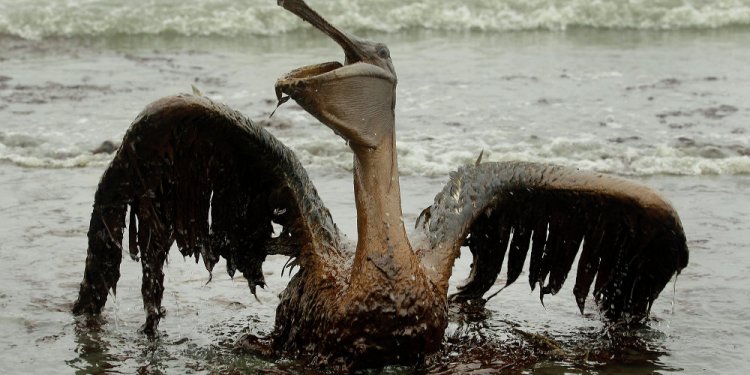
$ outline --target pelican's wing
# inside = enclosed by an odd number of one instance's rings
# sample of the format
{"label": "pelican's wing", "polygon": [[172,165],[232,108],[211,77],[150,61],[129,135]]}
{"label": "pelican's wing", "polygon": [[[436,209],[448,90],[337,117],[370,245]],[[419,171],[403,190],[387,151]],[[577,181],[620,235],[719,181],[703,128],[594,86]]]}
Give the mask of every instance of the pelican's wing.
{"label": "pelican's wing", "polygon": [[[149,105],[136,119],[126,134],[116,155],[102,177],[97,190],[88,235],[89,241],[85,275],[74,311],[98,313],[106,301],[108,290],[114,291],[119,275],[126,210],[130,207],[129,227],[130,253],[135,258],[140,252],[144,273],[144,301],[149,287],[157,294],[156,305],[161,299],[161,285],[153,284],[153,273],[161,274],[161,266],[171,245],[175,240],[183,256],[201,257],[209,272],[221,257],[225,258],[229,275],[241,270],[254,294],[256,285],[265,285],[261,265],[267,254],[283,254],[291,257],[304,268],[338,252],[339,235],[328,210],[323,205],[305,171],[293,153],[266,131],[235,111],[201,96],[181,95],[162,99]],[[275,235],[272,222],[282,225],[283,230]]]}
{"label": "pelican's wing", "polygon": [[436,197],[433,205],[425,210],[421,216],[431,249],[422,253],[423,263],[441,282],[446,283],[461,246],[468,245],[474,257],[470,277],[453,298],[461,300],[481,298],[495,282],[508,252],[506,286],[519,278],[530,247],[529,282],[532,289],[539,283],[541,299],[546,294],[555,294],[560,290],[580,250],[574,292],[579,308],[583,311],[585,300],[593,284],[593,296],[606,317],[614,320],[646,317],[651,304],[670,279],[688,264],[688,251],[681,223],[672,206],[652,190],[624,179],[555,166],[516,162],[488,163],[462,168],[451,174],[450,181]]}

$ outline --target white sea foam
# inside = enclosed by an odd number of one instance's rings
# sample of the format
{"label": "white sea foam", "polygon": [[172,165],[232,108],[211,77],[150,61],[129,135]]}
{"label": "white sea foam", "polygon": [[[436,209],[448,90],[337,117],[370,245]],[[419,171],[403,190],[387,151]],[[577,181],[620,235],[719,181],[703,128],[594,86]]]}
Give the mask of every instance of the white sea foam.
{"label": "white sea foam", "polygon": [[698,151],[671,144],[662,144],[657,147],[614,145],[610,143],[595,141],[584,142],[563,138],[513,144],[501,144],[487,148],[474,146],[464,143],[462,147],[456,147],[454,138],[423,144],[419,142],[402,141],[399,145],[399,163],[402,173],[412,175],[438,176],[445,175],[459,166],[474,163],[480,151],[484,151],[483,162],[518,160],[561,165],[602,172],[636,176],[665,174],[678,175],[743,175],[750,174],[750,156],[738,154],[727,148],[723,156],[703,155]]}
{"label": "white sea foam", "polygon": [[[474,163],[480,151],[484,151],[483,162],[519,160],[562,165],[615,174],[639,176],[668,174],[673,175],[750,175],[750,156],[737,153],[733,148],[711,146],[709,151],[698,147],[685,147],[678,144],[662,144],[655,146],[628,146],[592,140],[578,140],[559,138],[531,142],[507,143],[489,147],[473,143],[471,136],[461,143],[451,134],[440,135],[430,134],[428,141],[425,134],[412,134],[407,133],[398,140],[399,169],[402,174],[435,177],[446,175],[460,166]],[[79,145],[59,145],[42,138],[20,134],[0,134],[0,160],[19,166],[37,168],[70,168],[106,166],[113,156],[103,153],[93,154],[91,148]],[[293,149],[306,168],[337,169],[341,171],[350,171],[352,167],[352,154],[344,142],[337,137],[327,134],[323,137],[281,137],[282,141]]]}
{"label": "white sea foam", "polygon": [[23,167],[42,168],[71,168],[91,166],[105,166],[112,157],[104,153],[95,154],[84,147],[77,145],[56,143],[42,136],[14,133],[6,133],[0,132],[0,161]]}
{"label": "white sea foam", "polygon": [[[750,26],[750,0],[644,0],[640,1],[618,0],[600,1],[578,0],[478,0],[461,2],[446,0],[366,0],[334,1],[310,0],[311,5],[330,18],[332,22],[349,30],[391,32],[414,29],[496,32],[510,30],[563,30],[572,27],[655,29],[716,28],[731,26]],[[180,1],[71,0],[67,1],[47,0],[0,0],[0,33],[34,39],[55,36],[94,36],[146,34],[209,35],[233,36],[242,35],[275,35],[309,27],[277,7],[275,0],[251,0],[240,2],[229,0]]]}

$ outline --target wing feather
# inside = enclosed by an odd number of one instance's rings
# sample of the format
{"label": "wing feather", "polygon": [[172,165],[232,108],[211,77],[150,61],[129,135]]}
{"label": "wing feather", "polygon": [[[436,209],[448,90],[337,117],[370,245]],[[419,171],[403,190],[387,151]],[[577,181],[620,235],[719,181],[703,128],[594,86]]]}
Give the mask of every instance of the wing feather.
{"label": "wing feather", "polygon": [[524,221],[514,228],[513,236],[510,245],[508,256],[508,265],[506,287],[516,281],[521,274],[527,255],[532,232]]}
{"label": "wing feather", "polygon": [[[129,232],[131,256],[142,255],[142,261],[157,262],[165,257],[151,257],[154,252],[166,252],[174,241],[183,255],[202,259],[209,272],[221,258],[227,259],[227,272],[232,276],[237,269],[245,276],[254,294],[256,285],[265,285],[261,265],[267,254],[283,254],[297,258],[295,263],[304,267],[327,262],[328,256],[339,256],[339,235],[328,210],[323,205],[305,171],[293,153],[270,134],[237,112],[201,96],[181,95],[162,99],[151,104],[136,119],[124,137],[122,145],[104,174],[97,189],[89,232],[89,243],[86,270],[74,311],[98,313],[105,303],[108,290],[115,288],[119,275],[122,233],[125,228],[125,213],[130,206]],[[272,222],[283,225],[283,232],[274,238]],[[161,272],[161,264],[152,264],[153,272]]]}
{"label": "wing feather", "polygon": [[573,293],[582,312],[593,283],[593,297],[607,319],[641,319],[646,317],[653,301],[673,275],[678,274],[687,265],[688,253],[685,238],[679,218],[671,205],[655,192],[643,186],[624,179],[555,166],[518,162],[480,164],[462,168],[452,174],[449,182],[422,218],[431,249],[420,253],[427,269],[436,270],[433,276],[437,284],[447,286],[453,263],[466,239],[474,258],[469,278],[452,300],[479,299],[495,282],[508,248],[508,266],[506,286],[515,282],[520,275],[530,248],[528,275],[531,288],[540,285],[540,298],[559,292],[579,255]]}

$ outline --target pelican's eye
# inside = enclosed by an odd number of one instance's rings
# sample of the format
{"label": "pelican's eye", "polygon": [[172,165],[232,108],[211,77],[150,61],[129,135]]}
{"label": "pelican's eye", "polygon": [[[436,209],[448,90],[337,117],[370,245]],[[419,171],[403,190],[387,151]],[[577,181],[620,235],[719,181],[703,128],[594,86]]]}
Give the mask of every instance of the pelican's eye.
{"label": "pelican's eye", "polygon": [[377,53],[380,58],[386,59],[390,57],[390,53],[387,47],[383,45],[378,48]]}

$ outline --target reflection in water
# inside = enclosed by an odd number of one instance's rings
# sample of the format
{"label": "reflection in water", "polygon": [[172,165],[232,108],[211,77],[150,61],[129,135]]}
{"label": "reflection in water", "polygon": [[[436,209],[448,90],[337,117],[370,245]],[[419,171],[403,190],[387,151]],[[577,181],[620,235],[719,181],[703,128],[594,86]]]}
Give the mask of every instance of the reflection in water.
{"label": "reflection in water", "polygon": [[[170,344],[161,337],[150,339],[139,334],[135,340],[117,336],[116,334],[105,329],[108,320],[101,316],[77,317],[74,330],[76,345],[74,351],[79,355],[75,358],[65,362],[76,370],[76,374],[92,374],[131,373],[131,369],[121,368],[127,360],[134,359],[138,364],[136,370],[138,374],[160,374],[168,372],[168,367],[165,362],[174,358],[169,351]],[[114,339],[115,343],[111,343]]]}
{"label": "reflection in water", "polygon": [[76,369],[76,374],[100,374],[116,372],[117,364],[121,359],[109,353],[109,344],[107,336],[102,337],[102,326],[106,324],[106,319],[100,316],[82,317],[76,319],[74,330],[76,346],[74,350],[78,355],[75,359],[65,361],[68,365]]}
{"label": "reflection in water", "polygon": [[[564,333],[550,333],[543,327],[533,327],[493,316],[493,312],[481,305],[453,305],[450,311],[450,321],[442,350],[428,357],[421,368],[389,367],[372,373],[404,374],[419,373],[442,374],[467,373],[521,373],[542,371],[546,374],[561,374],[575,372],[634,374],[677,371],[682,369],[665,366],[660,359],[669,354],[665,346],[666,334],[650,327],[656,320],[637,328],[607,327],[599,326],[575,329]],[[212,338],[209,343],[197,343],[185,337],[173,339],[164,334],[153,339],[137,333],[123,333],[133,337],[124,337],[107,329],[107,320],[102,317],[79,317],[74,324],[76,357],[65,362],[79,374],[129,373],[148,374],[161,374],[176,370],[198,373],[231,374],[259,372],[277,374],[320,374],[322,370],[309,365],[309,360],[269,359],[256,356],[238,348],[235,341],[245,333],[251,333],[246,322],[253,317],[238,316],[228,321],[206,327]],[[597,319],[594,315],[586,319]]]}
{"label": "reflection in water", "polygon": [[[283,358],[267,358],[237,348],[237,340],[247,334],[266,336],[272,329],[274,303],[237,303],[247,297],[244,282],[217,278],[212,285],[216,288],[224,282],[231,286],[215,290],[199,288],[173,280],[173,287],[181,291],[169,305],[181,307],[171,309],[160,335],[152,341],[136,331],[142,319],[141,302],[136,290],[123,290],[118,294],[117,313],[108,312],[99,317],[76,317],[72,332],[74,357],[65,362],[79,374],[128,373],[152,374],[169,373],[200,373],[223,374],[255,373],[292,374],[317,374],[326,371],[310,365],[311,359],[292,360]],[[524,298],[525,290],[518,296],[511,294],[501,299],[493,299],[486,305],[452,305],[442,351],[428,357],[421,368],[390,367],[373,373],[405,374],[420,373],[439,374],[472,373],[597,373],[638,374],[681,370],[667,366],[670,338],[664,329],[665,322],[655,319],[640,327],[627,331],[617,327],[604,327],[595,312],[581,316],[575,311],[568,315],[553,304],[549,316],[529,317],[523,312],[538,304],[534,299]],[[270,277],[269,293],[280,290],[287,278]],[[280,268],[286,258],[270,259],[268,270]],[[138,263],[127,263],[127,275],[136,274]],[[172,264],[168,275],[178,274],[183,270]],[[183,268],[189,272],[193,265],[188,263]],[[191,280],[196,277],[188,273],[184,277]]]}
{"label": "reflection in water", "polygon": [[501,372],[516,373],[535,368],[550,374],[564,374],[573,371],[589,370],[595,373],[643,374],[658,371],[676,371],[681,370],[664,367],[659,359],[668,354],[664,344],[666,337],[662,332],[651,328],[648,324],[628,329],[616,326],[580,329],[563,334],[551,334],[547,331],[537,332],[516,322],[493,318],[491,311],[479,306],[451,306],[451,325],[447,333],[443,350],[428,361],[426,372],[439,374],[470,373],[493,373]]}

